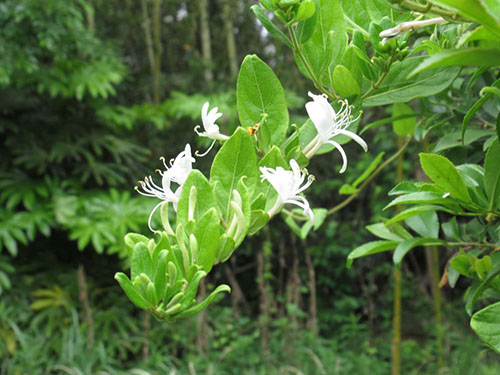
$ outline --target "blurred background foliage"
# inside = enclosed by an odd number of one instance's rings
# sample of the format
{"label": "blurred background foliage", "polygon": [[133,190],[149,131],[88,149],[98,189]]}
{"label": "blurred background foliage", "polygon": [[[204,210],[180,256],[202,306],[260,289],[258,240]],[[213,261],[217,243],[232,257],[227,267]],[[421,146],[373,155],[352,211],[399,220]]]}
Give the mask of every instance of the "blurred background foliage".
{"label": "blurred background foliage", "polygon": [[[235,87],[237,69],[245,54],[256,53],[271,65],[285,87],[293,123],[305,121],[304,103],[311,84],[300,75],[290,50],[269,36],[251,13],[251,0],[207,0],[196,2],[181,0],[3,0],[0,4],[0,144],[0,373],[7,374],[385,374],[390,372],[390,334],[392,307],[391,263],[375,256],[360,260],[353,269],[345,269],[345,257],[355,247],[370,240],[364,226],[377,220],[397,176],[394,169],[382,174],[345,209],[328,218],[321,230],[302,241],[278,218],[262,234],[244,243],[228,263],[218,266],[210,276],[213,283],[229,282],[234,292],[199,316],[171,325],[157,322],[131,305],[112,277],[126,258],[122,237],[129,231],[147,232],[147,217],[154,203],[132,192],[137,180],[159,165],[158,156],[173,157],[187,141],[203,150],[207,144],[194,138],[193,127],[200,122],[200,107],[207,100],[225,114],[220,126],[229,132],[237,126]],[[404,265],[403,374],[437,374],[432,306],[431,281],[424,256],[412,252]],[[445,371],[450,374],[492,374],[500,371],[500,364],[467,329],[467,319],[459,300],[465,284],[444,291]],[[439,121],[445,124],[434,134],[435,148],[460,161],[477,162],[481,147],[473,141],[489,135],[481,132],[464,145],[446,135],[457,126],[449,109],[461,117],[478,97],[478,90],[493,78],[486,73],[472,84],[471,95],[461,95],[468,81],[459,77],[448,92],[418,103],[422,109],[430,105],[437,117],[418,127],[425,133]],[[350,168],[340,179],[329,156],[316,160],[310,171],[317,177],[309,196],[314,207],[333,207],[344,198],[336,193],[344,183],[352,183],[370,164],[375,154],[361,154],[349,143]],[[396,137],[385,125],[372,128],[365,135],[371,149],[390,154],[396,152]],[[403,166],[405,177],[415,176],[419,146],[411,145]],[[374,106],[363,113],[363,125],[391,116],[390,110]],[[435,42],[444,44],[457,33],[453,24]],[[196,167],[207,172],[210,158],[198,159]],[[486,117],[495,112],[490,105],[481,109]]]}

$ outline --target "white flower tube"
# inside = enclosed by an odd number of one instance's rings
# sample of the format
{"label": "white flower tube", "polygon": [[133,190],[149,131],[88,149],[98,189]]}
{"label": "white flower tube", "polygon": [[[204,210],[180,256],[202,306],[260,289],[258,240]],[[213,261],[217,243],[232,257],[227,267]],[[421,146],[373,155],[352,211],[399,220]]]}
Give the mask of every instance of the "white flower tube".
{"label": "white flower tube", "polygon": [[303,151],[307,158],[311,158],[324,144],[332,144],[340,153],[343,160],[343,165],[340,171],[341,174],[346,170],[347,164],[347,157],[341,145],[331,139],[338,135],[344,135],[349,137],[357,143],[367,152],[368,147],[365,141],[358,135],[345,129],[354,121],[351,117],[351,113],[352,107],[348,104],[347,100],[341,101],[342,105],[338,113],[334,110],[328,101],[326,95],[315,95],[310,92],[307,94],[314,100],[309,102],[305,105],[308,114],[316,129],[318,134]]}
{"label": "white flower tube", "polygon": [[203,127],[205,131],[203,132],[199,132],[200,125],[197,125],[194,130],[198,136],[210,138],[213,142],[205,153],[196,155],[201,157],[206,155],[212,148],[216,140],[220,140],[224,141],[230,138],[225,135],[220,133],[219,126],[214,123],[224,114],[218,112],[218,107],[214,107],[212,110],[208,111],[209,107],[209,102],[205,102],[203,106],[201,111]]}
{"label": "white flower tube", "polygon": [[[136,186],[135,189],[141,195],[149,197],[157,198],[161,200],[153,209],[148,219],[148,226],[151,231],[155,232],[151,225],[151,221],[154,213],[162,204],[170,202],[172,203],[175,210],[177,209],[177,205],[182,189],[182,187],[192,169],[192,163],[196,161],[191,154],[191,149],[189,144],[187,144],[184,151],[181,152],[175,159],[170,162],[170,166],[169,168],[163,157],[159,159],[162,160],[166,170],[164,171],[157,170],[162,177],[162,181],[161,186],[157,185],[153,180],[151,176],[146,176],[143,181],[139,181],[140,188]],[[175,192],[171,189],[171,184],[173,181],[179,185]]]}
{"label": "white flower tube", "polygon": [[312,223],[314,220],[314,215],[306,198],[300,195],[299,194],[309,187],[313,181],[313,176],[310,175],[304,184],[306,173],[302,172],[297,162],[293,158],[290,162],[291,171],[280,167],[275,169],[267,167],[260,167],[262,181],[267,180],[278,193],[278,197],[273,207],[267,212],[270,217],[274,216],[281,208],[284,204],[289,203],[294,204],[302,208],[305,215],[308,215]]}

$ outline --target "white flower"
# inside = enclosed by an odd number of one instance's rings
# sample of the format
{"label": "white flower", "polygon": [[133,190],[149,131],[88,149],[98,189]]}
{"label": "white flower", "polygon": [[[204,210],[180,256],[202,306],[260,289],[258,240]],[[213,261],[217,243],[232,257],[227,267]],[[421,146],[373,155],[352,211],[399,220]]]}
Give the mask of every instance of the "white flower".
{"label": "white flower", "polygon": [[217,112],[219,107],[214,107],[212,110],[208,111],[209,107],[209,102],[205,102],[203,106],[201,111],[203,127],[205,131],[200,133],[199,131],[200,125],[197,125],[194,129],[197,135],[208,138],[213,139],[213,141],[208,150],[203,154],[197,156],[204,156],[210,151],[214,144],[216,140],[221,140],[223,141],[229,139],[229,137],[225,135],[220,133],[219,126],[214,123],[224,114]]}
{"label": "white flower", "polygon": [[357,142],[366,152],[368,147],[365,141],[356,134],[345,129],[355,120],[351,120],[351,113],[352,107],[348,104],[347,100],[341,101],[342,105],[339,111],[335,112],[327,99],[326,95],[315,95],[310,92],[307,94],[314,100],[305,104],[305,108],[318,133],[311,143],[304,148],[303,152],[309,159],[325,144],[331,144],[339,151],[343,159],[343,165],[340,171],[341,174],[346,170],[347,164],[347,157],[341,145],[331,139],[338,135],[345,135]]}
{"label": "white flower", "polygon": [[307,200],[299,194],[310,186],[313,181],[313,176],[309,176],[306,183],[303,184],[307,173],[302,172],[297,162],[293,158],[290,162],[291,171],[280,167],[275,169],[267,167],[260,167],[261,175],[261,181],[267,180],[279,194],[276,202],[272,208],[268,211],[268,215],[271,217],[275,215],[280,208],[286,203],[294,204],[303,209],[304,214],[309,215],[311,222],[314,222],[314,215]]}
{"label": "white flower", "polygon": [[[154,213],[162,204],[172,202],[175,210],[182,190],[182,187],[192,169],[192,163],[196,161],[191,154],[191,148],[189,144],[187,144],[184,151],[181,152],[170,164],[169,168],[163,157],[159,158],[161,159],[166,169],[165,171],[157,170],[162,177],[162,181],[161,186],[157,185],[153,180],[151,176],[146,176],[144,181],[139,181],[141,191],[136,185],[135,190],[143,196],[159,198],[161,201],[153,209],[148,219],[148,226],[151,231],[154,231],[151,225],[151,221]],[[172,181],[179,185],[175,192],[172,191],[171,186]]]}

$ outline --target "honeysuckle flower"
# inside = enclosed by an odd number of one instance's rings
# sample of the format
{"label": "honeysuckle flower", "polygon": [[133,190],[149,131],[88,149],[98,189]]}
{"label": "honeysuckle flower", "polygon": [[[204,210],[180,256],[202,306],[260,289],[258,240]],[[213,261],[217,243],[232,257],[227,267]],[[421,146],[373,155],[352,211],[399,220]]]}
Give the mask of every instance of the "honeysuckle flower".
{"label": "honeysuckle flower", "polygon": [[215,107],[208,111],[209,107],[209,102],[205,102],[203,106],[201,111],[203,127],[205,131],[203,132],[199,132],[200,125],[197,125],[194,130],[198,136],[210,138],[210,139],[214,140],[206,152],[200,155],[198,153],[197,156],[205,156],[212,148],[216,140],[226,140],[230,137],[220,133],[219,126],[214,123],[224,114],[218,112],[218,107]]}
{"label": "honeysuckle flower", "polygon": [[[192,169],[192,163],[196,161],[191,154],[191,148],[189,144],[187,144],[184,151],[181,152],[175,159],[170,162],[170,168],[163,157],[159,158],[161,159],[166,169],[165,171],[156,170],[162,177],[161,186],[157,185],[153,180],[151,176],[146,176],[143,181],[139,181],[140,188],[136,186],[135,189],[139,194],[149,197],[157,198],[161,200],[153,209],[150,214],[148,220],[148,226],[151,231],[155,232],[151,225],[152,218],[156,210],[162,205],[166,203],[172,203],[175,210],[182,190],[182,187]],[[175,182],[178,186],[174,193],[171,187],[171,182]]]}
{"label": "honeysuckle flower", "polygon": [[343,165],[340,171],[341,174],[346,170],[347,164],[347,157],[343,149],[340,144],[331,139],[338,135],[344,135],[349,137],[357,143],[366,151],[368,147],[365,141],[356,134],[345,129],[354,121],[351,115],[352,108],[345,99],[340,101],[342,105],[338,113],[334,110],[328,101],[326,95],[316,95],[309,92],[308,95],[314,100],[309,102],[305,105],[308,114],[316,129],[318,134],[303,151],[307,158],[311,158],[324,144],[332,144],[340,153],[343,160]]}
{"label": "honeysuckle flower", "polygon": [[278,193],[278,197],[273,207],[267,212],[270,217],[274,216],[283,205],[287,203],[294,204],[302,208],[305,215],[308,215],[312,223],[314,220],[314,215],[306,198],[300,195],[299,194],[308,188],[312,183],[314,179],[312,175],[309,175],[307,180],[304,184],[305,178],[307,173],[301,171],[297,162],[291,158],[290,163],[291,170],[286,170],[279,166],[275,169],[267,167],[260,167],[261,175],[261,181],[267,180]]}

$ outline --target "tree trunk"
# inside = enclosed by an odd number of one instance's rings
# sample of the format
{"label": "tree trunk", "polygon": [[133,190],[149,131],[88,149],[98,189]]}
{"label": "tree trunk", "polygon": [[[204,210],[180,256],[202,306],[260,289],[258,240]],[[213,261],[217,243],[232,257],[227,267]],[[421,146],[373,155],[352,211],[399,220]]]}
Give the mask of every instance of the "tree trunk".
{"label": "tree trunk", "polygon": [[144,311],[143,320],[143,336],[142,357],[145,362],[148,359],[150,355],[149,337],[151,318],[151,313],[148,311]]}
{"label": "tree trunk", "polygon": [[211,39],[210,35],[209,16],[209,0],[199,0],[200,20],[201,44],[202,50],[202,54],[204,66],[204,76],[206,83],[210,88],[213,80],[213,76],[211,68],[212,64]]}
{"label": "tree trunk", "polygon": [[305,247],[305,255],[306,265],[308,270],[310,295],[309,314],[307,324],[308,329],[315,333],[317,332],[317,305],[316,288],[315,271],[313,262],[309,253]]}
{"label": "tree trunk", "polygon": [[[206,314],[206,310],[202,310],[197,316],[197,347],[200,354],[206,354],[208,350],[208,327]],[[198,295],[199,301],[203,301],[206,297],[206,279],[203,279],[199,285],[199,290]]]}
{"label": "tree trunk", "polygon": [[238,65],[236,48],[236,44],[234,34],[234,27],[232,19],[232,14],[231,7],[233,10],[236,5],[233,0],[223,0],[223,8],[224,28],[226,35],[226,42],[230,75],[232,79],[236,78],[238,71]]}
{"label": "tree trunk", "polygon": [[[401,306],[402,276],[402,272],[398,267],[394,267],[394,299],[393,322],[393,332],[392,355],[392,375],[401,375],[401,319],[402,315]],[[398,156],[397,171],[397,183],[401,182],[403,178],[403,152]],[[397,145],[399,150],[403,145],[403,137],[398,135]],[[396,212],[401,212],[401,206],[396,206]]]}
{"label": "tree trunk", "polygon": [[425,247],[427,264],[433,299],[434,317],[436,330],[436,334],[438,375],[443,367],[443,331],[442,324],[441,301],[441,295],[439,287],[439,282],[440,278],[439,271],[439,256],[437,246],[430,247]]}
{"label": "tree trunk", "polygon": [[269,322],[270,318],[269,307],[269,298],[267,285],[265,278],[265,261],[264,250],[262,249],[257,256],[257,279],[259,294],[259,311],[260,309],[259,325],[261,342],[261,346],[262,352],[264,357],[267,358],[269,351]]}
{"label": "tree trunk", "polygon": [[155,104],[159,104],[161,99],[161,91],[160,87],[161,83],[161,56],[162,52],[161,39],[161,0],[154,0],[153,7],[153,32],[154,54],[154,75],[153,73],[154,88],[153,99]]}
{"label": "tree trunk", "polygon": [[84,267],[80,264],[77,271],[77,275],[79,294],[79,299],[84,309],[84,320],[87,325],[87,350],[90,351],[93,345],[95,336],[94,320],[93,319],[92,311],[89,300],[88,291],[85,273]]}
{"label": "tree trunk", "polygon": [[[150,69],[151,77],[155,77],[154,76],[155,64],[155,58],[153,46],[151,26],[151,22],[148,11],[147,0],[141,0],[142,14],[143,19],[142,26],[144,30],[145,36],[145,40],[146,48]],[[153,78],[153,83],[155,79]]]}
{"label": "tree trunk", "polygon": [[224,265],[224,270],[227,278],[231,287],[231,301],[233,314],[236,320],[240,317],[240,310],[239,306],[243,303],[246,304],[247,302],[243,292],[238,282],[233,270],[235,263],[235,254],[230,259],[230,264],[226,263]]}

